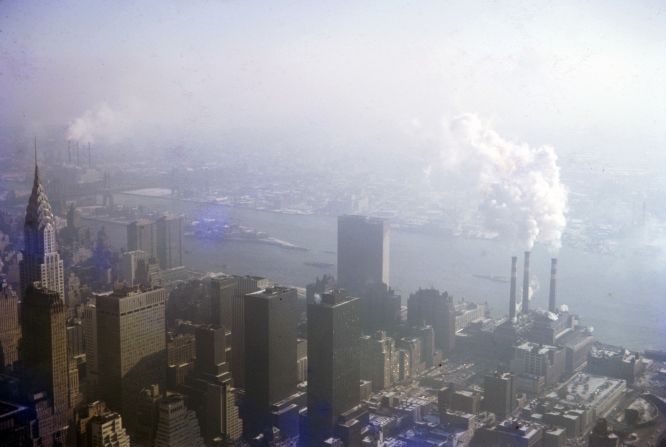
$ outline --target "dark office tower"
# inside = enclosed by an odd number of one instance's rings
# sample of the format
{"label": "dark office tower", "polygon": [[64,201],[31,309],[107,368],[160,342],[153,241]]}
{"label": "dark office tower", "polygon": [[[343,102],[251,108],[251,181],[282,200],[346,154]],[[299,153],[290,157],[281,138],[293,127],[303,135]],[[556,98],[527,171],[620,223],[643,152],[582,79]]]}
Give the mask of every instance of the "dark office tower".
{"label": "dark office tower", "polygon": [[308,445],[321,445],[324,440],[334,435],[334,430],[338,416],[359,405],[360,401],[360,324],[360,299],[347,296],[344,291],[334,290],[312,300],[307,303],[308,337],[307,409],[307,423],[306,436],[309,440]]}
{"label": "dark office tower", "polygon": [[166,291],[160,288],[144,291],[136,288],[116,291],[112,294],[97,296],[96,302],[99,378],[101,395],[111,409],[121,412],[130,429],[134,427],[135,418],[136,400],[142,389],[154,384],[165,386],[166,359],[165,308]]}
{"label": "dark office tower", "polygon": [[552,257],[551,262],[551,274],[550,278],[549,301],[549,311],[555,313],[556,311],[556,291],[557,283],[556,285],[557,269],[557,259]]}
{"label": "dark office tower", "polygon": [[361,299],[361,318],[362,332],[366,334],[372,334],[378,331],[385,331],[391,335],[395,334],[401,322],[401,297],[394,292],[390,287],[383,283],[375,283],[366,287]]}
{"label": "dark office tower", "polygon": [[524,272],[523,283],[522,306],[522,312],[527,314],[529,310],[529,301],[530,295],[529,291],[530,287],[530,252],[525,250],[524,257]]}
{"label": "dark office tower", "polygon": [[52,408],[54,416],[54,423],[60,427],[53,427],[53,432],[64,430],[66,426],[69,409],[69,395],[68,391],[69,367],[67,351],[66,314],[63,301],[58,293],[47,289],[31,286],[26,290],[22,303],[21,316],[22,336],[20,356],[26,388],[30,395],[41,392],[45,392]]}
{"label": "dark office tower", "polygon": [[196,343],[195,341],[196,351],[195,371],[199,374],[217,376],[227,372],[227,368],[225,352],[225,332],[224,328],[209,326],[198,326],[195,331]]}
{"label": "dark office tower", "polygon": [[232,362],[231,366],[234,385],[238,388],[244,388],[245,372],[245,334],[244,309],[245,297],[247,294],[266,289],[271,286],[272,282],[268,279],[254,276],[235,276],[236,282],[232,302],[232,345],[231,354]]}
{"label": "dark office tower", "polygon": [[389,225],[385,220],[376,218],[352,215],[347,215],[338,217],[338,257],[337,261],[338,283],[339,287],[344,289],[354,296],[362,295],[366,286],[380,283],[389,284]]}
{"label": "dark office tower", "polygon": [[455,308],[452,297],[446,292],[441,293],[436,289],[420,289],[409,297],[408,304],[408,320],[413,327],[418,327],[424,324],[432,325],[434,331],[435,345],[445,353],[451,353],[455,348]]}
{"label": "dark office tower", "polygon": [[0,283],[0,371],[11,369],[18,359],[18,347],[21,336],[21,329],[19,321],[18,303],[18,299],[17,295],[7,283]]}
{"label": "dark office tower", "polygon": [[219,327],[223,326],[233,332],[234,330],[233,326],[232,303],[237,281],[235,277],[227,276],[216,277],[211,279],[210,289],[211,295],[211,322],[215,327]]}
{"label": "dark office tower", "polygon": [[334,277],[330,275],[324,274],[321,278],[317,277],[314,283],[311,283],[306,286],[306,299],[308,302],[314,298],[315,294],[321,295],[328,291],[336,288],[336,282]]}
{"label": "dark office tower", "polygon": [[169,269],[183,265],[182,255],[183,251],[182,244],[182,239],[183,233],[182,224],[183,218],[180,216],[167,215],[159,218],[155,223],[156,237],[156,253],[159,264],[162,269]]}
{"label": "dark office tower", "polygon": [[517,278],[517,257],[513,255],[512,260],[511,268],[510,287],[510,295],[509,314],[509,318],[512,323],[516,317],[516,300]]}
{"label": "dark office tower", "polygon": [[64,301],[65,297],[65,287],[63,262],[57,250],[55,219],[47,196],[40,180],[38,167],[35,162],[34,183],[27,207],[24,228],[24,246],[23,259],[20,266],[21,284],[21,296],[30,285],[38,280],[44,288],[57,292]]}
{"label": "dark office tower", "polygon": [[245,363],[249,367],[245,369],[244,430],[246,437],[251,438],[271,427],[271,406],[296,393],[297,377],[297,312],[296,308],[297,294],[295,289],[275,286],[262,291],[247,294],[244,301],[245,353]]}
{"label": "dark office tower", "polygon": [[493,413],[499,418],[504,418],[513,412],[515,405],[514,375],[510,373],[502,373],[496,372],[491,374],[486,375],[484,379],[484,392],[483,407],[484,411],[488,411]]}
{"label": "dark office tower", "polygon": [[189,400],[189,406],[196,411],[200,425],[202,434],[207,443],[212,444],[217,440],[234,441],[238,440],[242,434],[242,426],[235,400],[235,391],[231,384],[232,379],[225,358],[225,329],[208,326],[201,326],[196,329],[196,358],[194,371],[186,380],[186,387]]}

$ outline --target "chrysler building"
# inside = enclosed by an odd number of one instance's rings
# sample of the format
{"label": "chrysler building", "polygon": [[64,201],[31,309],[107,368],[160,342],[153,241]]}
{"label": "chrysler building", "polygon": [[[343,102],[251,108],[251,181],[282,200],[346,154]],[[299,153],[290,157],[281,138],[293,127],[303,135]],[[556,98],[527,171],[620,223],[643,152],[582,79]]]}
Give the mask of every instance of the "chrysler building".
{"label": "chrysler building", "polygon": [[24,228],[24,251],[20,269],[21,277],[21,294],[24,294],[29,285],[39,281],[42,288],[57,292],[63,302],[65,301],[64,288],[64,270],[63,263],[58,252],[56,237],[56,227],[55,218],[43,186],[40,181],[35,148],[35,168],[33,188],[27,207]]}

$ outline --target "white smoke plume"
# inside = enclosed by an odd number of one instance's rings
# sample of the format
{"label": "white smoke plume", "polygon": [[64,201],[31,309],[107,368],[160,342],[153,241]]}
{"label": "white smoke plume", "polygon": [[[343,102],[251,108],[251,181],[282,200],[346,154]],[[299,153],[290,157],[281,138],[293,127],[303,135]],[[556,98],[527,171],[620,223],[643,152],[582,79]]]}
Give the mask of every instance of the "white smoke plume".
{"label": "white smoke plume", "polygon": [[531,147],[523,143],[516,143],[505,139],[474,114],[464,114],[445,123],[444,145],[439,155],[445,176],[463,187],[469,193],[466,199],[479,209],[486,230],[497,237],[530,250],[537,241],[547,245],[552,249],[559,249],[566,222],[568,191],[561,181],[556,152],[551,146]]}
{"label": "white smoke plume", "polygon": [[66,140],[74,142],[78,142],[83,144],[99,142],[106,142],[113,143],[129,136],[133,122],[135,122],[139,106],[135,103],[126,104],[121,107],[121,112],[118,108],[112,109],[107,103],[103,102],[93,108],[88,110],[78,117],[71,121],[66,133]]}

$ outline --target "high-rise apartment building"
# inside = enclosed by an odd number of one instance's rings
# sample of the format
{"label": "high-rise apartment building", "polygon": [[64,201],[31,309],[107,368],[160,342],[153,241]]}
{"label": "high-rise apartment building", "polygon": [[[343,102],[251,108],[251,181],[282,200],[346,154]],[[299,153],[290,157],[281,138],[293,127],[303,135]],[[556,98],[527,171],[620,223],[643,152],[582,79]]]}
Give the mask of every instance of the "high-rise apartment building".
{"label": "high-rise apartment building", "polygon": [[116,291],[106,296],[98,296],[96,300],[99,377],[101,393],[104,399],[112,409],[121,411],[131,429],[132,428],[134,404],[137,397],[142,389],[152,384],[165,385],[166,357],[165,309],[166,291],[160,288],[145,290],[135,288]]}
{"label": "high-rise apartment building", "polygon": [[326,439],[334,435],[338,417],[360,404],[360,338],[361,334],[360,317],[360,299],[349,297],[344,291],[333,290],[313,299],[307,303],[308,332],[307,415],[306,427],[302,432],[309,441],[309,445],[320,445]]}
{"label": "high-rise apartment building", "polygon": [[296,393],[297,377],[297,312],[296,308],[297,294],[295,289],[278,286],[247,294],[244,301],[245,361],[248,366],[245,370],[244,429],[246,436],[252,437],[271,426],[271,406]]}
{"label": "high-rise apartment building", "polygon": [[484,376],[484,396],[482,405],[484,410],[494,413],[499,418],[504,418],[512,413],[516,405],[516,401],[514,379],[513,373],[505,373],[495,372]]}
{"label": "high-rise apartment building", "polygon": [[43,288],[57,292],[62,300],[65,301],[65,286],[63,262],[59,255],[56,235],[55,218],[47,196],[40,180],[38,167],[35,163],[35,169],[33,186],[27,207],[24,228],[24,246],[23,259],[20,266],[21,282],[21,296],[29,286],[38,281]]}
{"label": "high-rise apartment building", "polygon": [[346,290],[353,296],[358,296],[362,294],[367,286],[380,283],[389,284],[389,224],[384,219],[353,215],[346,215],[338,217],[338,239],[337,262],[338,286]]}

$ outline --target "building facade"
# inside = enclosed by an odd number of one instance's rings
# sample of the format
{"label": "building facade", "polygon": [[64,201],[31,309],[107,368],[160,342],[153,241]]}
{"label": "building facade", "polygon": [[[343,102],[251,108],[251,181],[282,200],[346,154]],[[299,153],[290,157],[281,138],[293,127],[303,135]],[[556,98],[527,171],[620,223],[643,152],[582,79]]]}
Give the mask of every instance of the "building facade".
{"label": "building facade", "polygon": [[381,283],[389,285],[389,227],[388,222],[382,219],[352,215],[347,215],[338,217],[338,236],[337,265],[338,285],[354,296],[362,295],[367,286]]}
{"label": "building facade", "polygon": [[96,304],[98,348],[99,380],[102,396],[112,409],[120,411],[132,429],[132,410],[136,407],[135,401],[141,390],[152,384],[165,385],[166,357],[165,310],[166,290],[159,288],[149,290],[133,289],[119,290],[110,295],[98,296]]}
{"label": "building facade", "polygon": [[261,367],[245,368],[244,430],[247,437],[252,437],[268,428],[272,425],[271,406],[286,399],[296,393],[297,377],[297,316],[296,305],[297,295],[295,289],[275,286],[261,291],[247,294],[244,301],[245,351],[247,365],[259,365]]}
{"label": "building facade", "polygon": [[317,445],[333,435],[338,416],[359,405],[360,401],[360,337],[361,333],[360,318],[360,299],[350,297],[339,289],[322,294],[320,299],[315,299],[307,303],[308,326],[307,413],[307,421],[305,435],[312,445]]}

